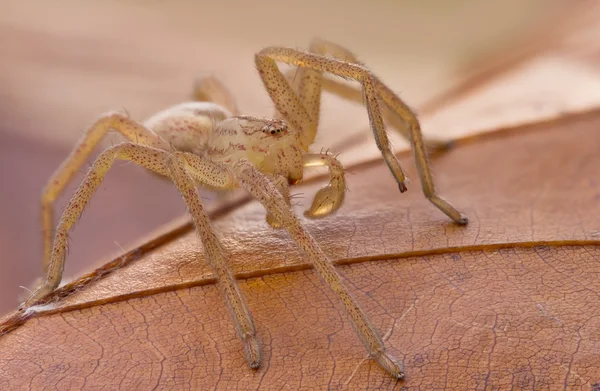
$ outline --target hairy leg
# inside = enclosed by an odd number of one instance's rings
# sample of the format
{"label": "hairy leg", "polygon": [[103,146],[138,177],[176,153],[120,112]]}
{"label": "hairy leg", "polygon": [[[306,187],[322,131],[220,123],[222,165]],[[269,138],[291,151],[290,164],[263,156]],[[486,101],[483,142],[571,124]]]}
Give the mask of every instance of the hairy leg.
{"label": "hairy leg", "polygon": [[44,256],[43,261],[44,271],[46,271],[49,265],[52,246],[54,222],[53,203],[86,160],[92,151],[110,129],[114,129],[127,139],[135,143],[162,149],[171,149],[167,143],[150,130],[121,114],[109,114],[101,117],[87,130],[74,149],[52,176],[42,192],[41,205]]}
{"label": "hairy leg", "polygon": [[[299,66],[297,69],[297,73],[296,77],[299,79],[297,83],[297,94],[300,101],[304,106],[312,119],[318,127],[320,112],[321,95],[324,77],[322,72],[316,69]],[[340,46],[330,42],[318,39],[314,39],[309,46],[309,52],[321,55],[330,55],[339,60],[350,62],[357,62],[356,57],[348,50]],[[312,145],[314,141],[316,134],[306,135]]]}
{"label": "hairy leg", "polygon": [[189,175],[194,179],[195,183],[201,185],[206,188],[211,189],[223,190],[224,189],[235,189],[239,186],[235,177],[227,167],[189,152],[174,152],[173,155],[178,157]]}
{"label": "hairy leg", "polygon": [[251,195],[264,205],[267,211],[273,214],[301,248],[312,262],[319,275],[340,298],[353,323],[359,337],[369,353],[381,366],[396,378],[401,379],[404,375],[401,365],[393,356],[389,354],[379,334],[343,283],[343,279],[337,272],[333,264],[323,252],[314,239],[301,224],[275,186],[248,161],[242,160],[235,164],[233,168],[241,186],[247,190]]}
{"label": "hairy leg", "polygon": [[[223,250],[213,232],[207,215],[203,208],[193,180],[214,188],[222,187],[229,188],[237,184],[229,170],[215,163],[203,160],[192,154],[179,152],[173,153],[164,150],[131,143],[123,143],[107,149],[97,158],[81,184],[69,202],[62,215],[57,228],[49,266],[42,284],[25,302],[22,307],[29,307],[58,287],[62,278],[68,242],[68,234],[74,223],[78,220],[89,201],[115,160],[129,160],[160,175],[170,177],[179,189],[192,216],[198,232],[204,246],[207,257],[218,279],[235,322],[237,332],[243,342],[247,360],[252,368],[257,368],[260,360],[259,352],[252,318],[234,277],[227,267]],[[191,171],[191,178],[184,171]]]}
{"label": "hairy leg", "polygon": [[[362,105],[364,99],[362,91],[356,87],[328,77],[321,72],[309,68],[300,67],[289,71],[285,76],[291,84],[299,99],[311,117],[318,127],[322,89],[345,99]],[[328,55],[345,62],[363,65],[351,51],[337,44],[316,38],[311,44],[308,51],[320,55]],[[385,122],[388,124],[409,142],[411,136],[407,125],[400,116],[396,115],[385,103],[380,109]],[[431,152],[439,152],[447,150],[453,145],[452,141],[446,141],[428,138],[424,140],[427,150]],[[310,135],[310,142],[314,141],[315,135]]]}
{"label": "hairy leg", "polygon": [[[363,105],[363,95],[361,90],[352,85],[327,77],[323,77],[322,84],[322,89],[339,96],[349,101]],[[410,132],[407,123],[387,106],[387,104],[380,106],[385,123],[389,125],[405,139],[410,143],[411,139]],[[447,151],[453,147],[455,141],[428,137],[424,137],[424,143],[428,154],[439,153]]]}
{"label": "hairy leg", "polygon": [[[321,93],[324,79],[321,71],[305,67],[299,66],[294,69],[289,70],[285,76],[291,88],[296,95],[299,102],[306,112],[311,124],[302,128],[302,145],[305,151],[308,151],[308,147],[313,143],[317,132],[320,116]],[[336,45],[320,40],[314,40],[309,47],[310,52],[324,55],[328,53],[336,57],[349,57],[345,54],[351,55],[348,61],[356,60],[350,52]],[[280,117],[281,113],[278,112]]]}
{"label": "hairy leg", "polygon": [[207,214],[202,204],[194,182],[188,173],[193,177],[203,176],[197,164],[190,164],[189,156],[182,154],[173,154],[173,158],[169,160],[168,167],[171,177],[185,201],[205,250],[206,257],[219,280],[219,285],[226,299],[228,308],[233,318],[237,333],[243,344],[246,358],[251,368],[256,369],[260,364],[260,353],[253,320],[243,295],[236,280],[228,266],[225,254],[214,232]]}
{"label": "hairy leg", "polygon": [[360,82],[362,86],[371,126],[377,146],[380,150],[385,161],[397,182],[401,192],[406,191],[405,176],[399,163],[392,151],[381,114],[379,100],[381,99],[399,116],[409,125],[410,138],[422,184],[424,194],[431,202],[458,224],[466,224],[468,220],[449,203],[436,193],[430,171],[424,144],[419,123],[416,116],[406,104],[368,70],[363,65],[350,63],[316,54],[287,48],[271,47],[263,50],[256,55],[256,64],[264,84],[271,97],[278,111],[295,127],[302,130],[302,134],[311,134],[316,131],[316,125],[306,109],[277,67],[276,60],[295,66],[313,69]]}
{"label": "hairy leg", "polygon": [[[276,175],[274,176],[270,176],[268,177],[275,187],[280,193],[284,199],[288,206],[291,206],[291,201],[290,188],[289,183],[286,177],[282,175]],[[268,224],[272,227],[277,229],[282,227],[281,225],[274,216],[271,212],[267,211],[266,220]]]}
{"label": "hairy leg", "polygon": [[100,154],[67,205],[59,221],[56,231],[49,264],[45,272],[45,277],[41,285],[26,301],[23,305],[28,307],[58,287],[62,278],[67,247],[68,232],[79,218],[91,197],[116,159],[130,160],[161,175],[168,175],[163,162],[169,152],[160,149],[129,143],[124,143],[109,148]]}

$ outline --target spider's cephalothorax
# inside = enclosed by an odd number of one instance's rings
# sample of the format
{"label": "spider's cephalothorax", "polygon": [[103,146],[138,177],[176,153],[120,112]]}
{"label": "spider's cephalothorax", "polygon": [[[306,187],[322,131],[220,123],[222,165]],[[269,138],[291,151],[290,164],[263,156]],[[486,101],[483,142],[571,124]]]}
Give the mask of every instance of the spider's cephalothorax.
{"label": "spider's cephalothorax", "polygon": [[[388,352],[379,334],[346,287],[334,266],[291,209],[289,186],[301,180],[304,167],[324,166],[329,169],[330,182],[318,191],[305,215],[310,218],[320,218],[331,214],[342,205],[346,191],[343,166],[330,153],[310,153],[309,148],[317,133],[322,87],[328,87],[323,73],[358,81],[362,87],[362,94],[342,89],[346,98],[365,102],[373,134],[385,161],[402,192],[406,189],[404,173],[390,146],[383,122],[384,117],[411,142],[424,194],[434,205],[458,224],[467,224],[467,219],[435,191],[418,120],[409,107],[346,49],[326,41],[315,41],[308,52],[278,47],[267,48],[256,54],[256,65],[265,87],[277,109],[276,119],[266,119],[240,115],[234,100],[225,87],[214,78],[205,78],[195,87],[194,101],[174,106],[141,123],[119,114],[109,114],[101,117],[88,130],[70,155],[52,177],[42,194],[42,221],[44,232],[44,262],[45,278],[39,288],[27,299],[21,308],[28,308],[57,287],[61,281],[66,253],[68,233],[115,160],[129,160],[171,180],[179,190],[188,208],[202,243],[207,261],[211,264],[231,313],[249,365],[258,369],[260,362],[260,351],[252,317],[235,279],[227,265],[227,256],[213,231],[197,191],[197,186],[218,189],[243,188],[266,207],[268,224],[286,229],[313,264],[317,272],[328,286],[338,295],[349,316],[360,339],[371,356],[394,377],[401,379],[404,375],[401,364]],[[109,129],[118,131],[127,141],[107,149],[100,154],[65,209],[54,231],[53,202]],[[282,74],[277,66],[276,60],[297,67],[291,77]],[[445,144],[429,142],[429,147]]]}
{"label": "spider's cephalothorax", "polygon": [[305,152],[300,148],[298,131],[288,127],[284,120],[268,119],[245,116],[234,116],[217,124],[213,138],[209,144],[208,155],[227,163],[235,162],[245,158],[251,162],[265,174],[280,175],[288,179],[290,183],[296,183],[302,179],[303,173],[303,156]]}

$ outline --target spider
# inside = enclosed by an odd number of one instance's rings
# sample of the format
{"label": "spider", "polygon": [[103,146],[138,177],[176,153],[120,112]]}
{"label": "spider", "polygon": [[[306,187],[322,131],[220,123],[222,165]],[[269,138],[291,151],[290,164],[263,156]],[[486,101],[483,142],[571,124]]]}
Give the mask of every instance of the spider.
{"label": "spider", "polygon": [[[309,153],[317,132],[322,88],[326,79],[324,73],[359,82],[375,140],[401,192],[406,191],[405,176],[399,163],[391,149],[382,117],[400,119],[406,126],[403,134],[411,143],[425,196],[457,224],[467,224],[467,218],[436,193],[428,164],[426,148],[417,118],[410,108],[346,49],[331,42],[315,40],[307,51],[281,47],[267,47],[255,55],[255,63],[263,83],[277,110],[276,119],[259,118],[240,114],[231,95],[221,82],[211,77],[200,80],[194,90],[195,101],[176,105],[154,115],[142,124],[124,115],[113,113],[101,116],[85,133],[72,152],[53,175],[44,190],[41,201],[44,242],[44,279],[38,288],[24,302],[20,309],[28,308],[55,289],[62,279],[69,231],[81,215],[88,202],[115,160],[128,160],[171,180],[181,193],[231,314],[249,366],[255,370],[260,364],[260,351],[253,319],[235,278],[227,264],[227,255],[214,232],[198,193],[197,186],[213,189],[233,189],[241,187],[262,203],[267,212],[266,220],[273,227],[286,229],[311,262],[322,279],[340,298],[360,339],[370,355],[396,379],[404,378],[403,365],[388,352],[380,335],[349,291],[331,261],[291,209],[289,187],[302,180],[304,167],[323,166],[329,170],[330,182],[317,192],[311,206],[304,214],[309,218],[320,218],[331,214],[342,206],[346,189],[343,166],[330,153]],[[63,212],[56,229],[52,230],[54,201],[81,166],[94,148],[109,130],[115,130],[128,141],[107,148],[98,156]],[[276,62],[292,65],[295,74],[281,72]]]}

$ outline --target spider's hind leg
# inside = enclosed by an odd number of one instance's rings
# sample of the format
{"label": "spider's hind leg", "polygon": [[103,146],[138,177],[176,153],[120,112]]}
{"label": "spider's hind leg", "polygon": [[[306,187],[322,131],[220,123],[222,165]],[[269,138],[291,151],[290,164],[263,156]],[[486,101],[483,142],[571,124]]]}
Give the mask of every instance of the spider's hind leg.
{"label": "spider's hind leg", "polygon": [[218,279],[218,284],[224,296],[238,335],[243,343],[246,360],[251,368],[256,369],[260,366],[260,352],[253,319],[247,305],[246,301],[232,272],[227,264],[226,254],[215,234],[206,211],[203,206],[193,179],[204,184],[207,180],[216,182],[209,183],[211,186],[229,188],[237,184],[230,170],[223,166],[201,158],[191,153],[173,153],[168,165],[170,176],[184,199],[204,248],[206,258]]}
{"label": "spider's hind leg", "polygon": [[228,168],[190,153],[168,151],[143,145],[130,143],[122,143],[109,148],[100,154],[69,202],[62,215],[57,228],[49,265],[42,284],[20,307],[26,309],[57,288],[62,278],[67,248],[68,234],[74,224],[80,217],[87,204],[109,170],[117,159],[131,161],[160,175],[170,177],[179,190],[195,223],[197,232],[202,241],[206,257],[212,267],[231,313],[239,336],[242,340],[247,361],[252,368],[258,368],[260,361],[260,354],[253,321],[245,300],[233,275],[227,264],[225,254],[212,228],[207,214],[198,195],[196,184],[200,183],[215,188],[235,188],[238,182]]}
{"label": "spider's hind leg", "polygon": [[41,200],[41,207],[44,255],[43,262],[43,268],[46,272],[50,261],[53,237],[54,216],[53,203],[84,163],[94,149],[111,128],[115,130],[131,142],[156,148],[169,150],[170,146],[155,133],[121,114],[107,114],[98,119],[84,134],[71,153],[54,173],[43,190]]}
{"label": "spider's hind leg", "polygon": [[170,152],[159,149],[137,144],[127,143],[122,143],[109,148],[100,154],[70,200],[62,214],[55,233],[53,245],[51,249],[49,261],[45,270],[45,277],[40,285],[25,302],[23,306],[27,308],[58,287],[62,279],[67,248],[68,233],[79,218],[89,201],[116,159],[130,160],[161,175],[168,175],[163,163],[164,157]]}

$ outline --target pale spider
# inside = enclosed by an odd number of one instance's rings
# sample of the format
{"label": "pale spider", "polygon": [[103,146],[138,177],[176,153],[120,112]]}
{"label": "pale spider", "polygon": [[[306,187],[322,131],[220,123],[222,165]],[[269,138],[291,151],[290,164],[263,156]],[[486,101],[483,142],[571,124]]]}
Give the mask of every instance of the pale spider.
{"label": "pale spider", "polygon": [[[80,216],[90,198],[116,159],[128,160],[172,180],[182,195],[204,247],[206,257],[217,276],[250,367],[259,368],[260,354],[253,319],[236,281],[227,264],[227,256],[212,228],[196,187],[200,185],[212,189],[231,189],[242,187],[265,206],[269,225],[285,228],[311,261],[319,275],[340,298],[360,339],[371,356],[394,377],[399,379],[404,376],[402,365],[388,352],[379,334],[350,293],[330,260],[291,210],[289,186],[303,179],[303,167],[324,166],[329,169],[330,183],[317,192],[311,207],[305,214],[308,218],[318,218],[331,214],[341,206],[346,190],[343,167],[330,153],[309,153],[309,148],[316,136],[323,79],[323,72],[360,82],[374,138],[402,193],[406,190],[405,177],[397,159],[391,150],[381,113],[380,104],[386,117],[396,116],[406,124],[408,130],[403,133],[411,142],[425,196],[456,223],[465,225],[468,219],[435,192],[419,123],[411,109],[347,50],[329,42],[315,41],[307,52],[288,48],[269,47],[256,54],[255,62],[263,82],[277,110],[277,116],[286,119],[267,119],[240,115],[230,93],[215,79],[208,78],[197,84],[195,92],[196,101],[173,106],[155,115],[142,124],[119,114],[105,114],[89,128],[74,150],[51,178],[42,195],[42,220],[44,236],[44,263],[45,277],[40,286],[21,306],[26,309],[57,288],[62,278],[69,230]],[[56,230],[52,231],[53,217],[52,204],[101,139],[110,130],[115,130],[129,140],[104,150],[95,161],[63,212]],[[279,70],[276,60],[296,67],[295,74],[286,76]]]}

